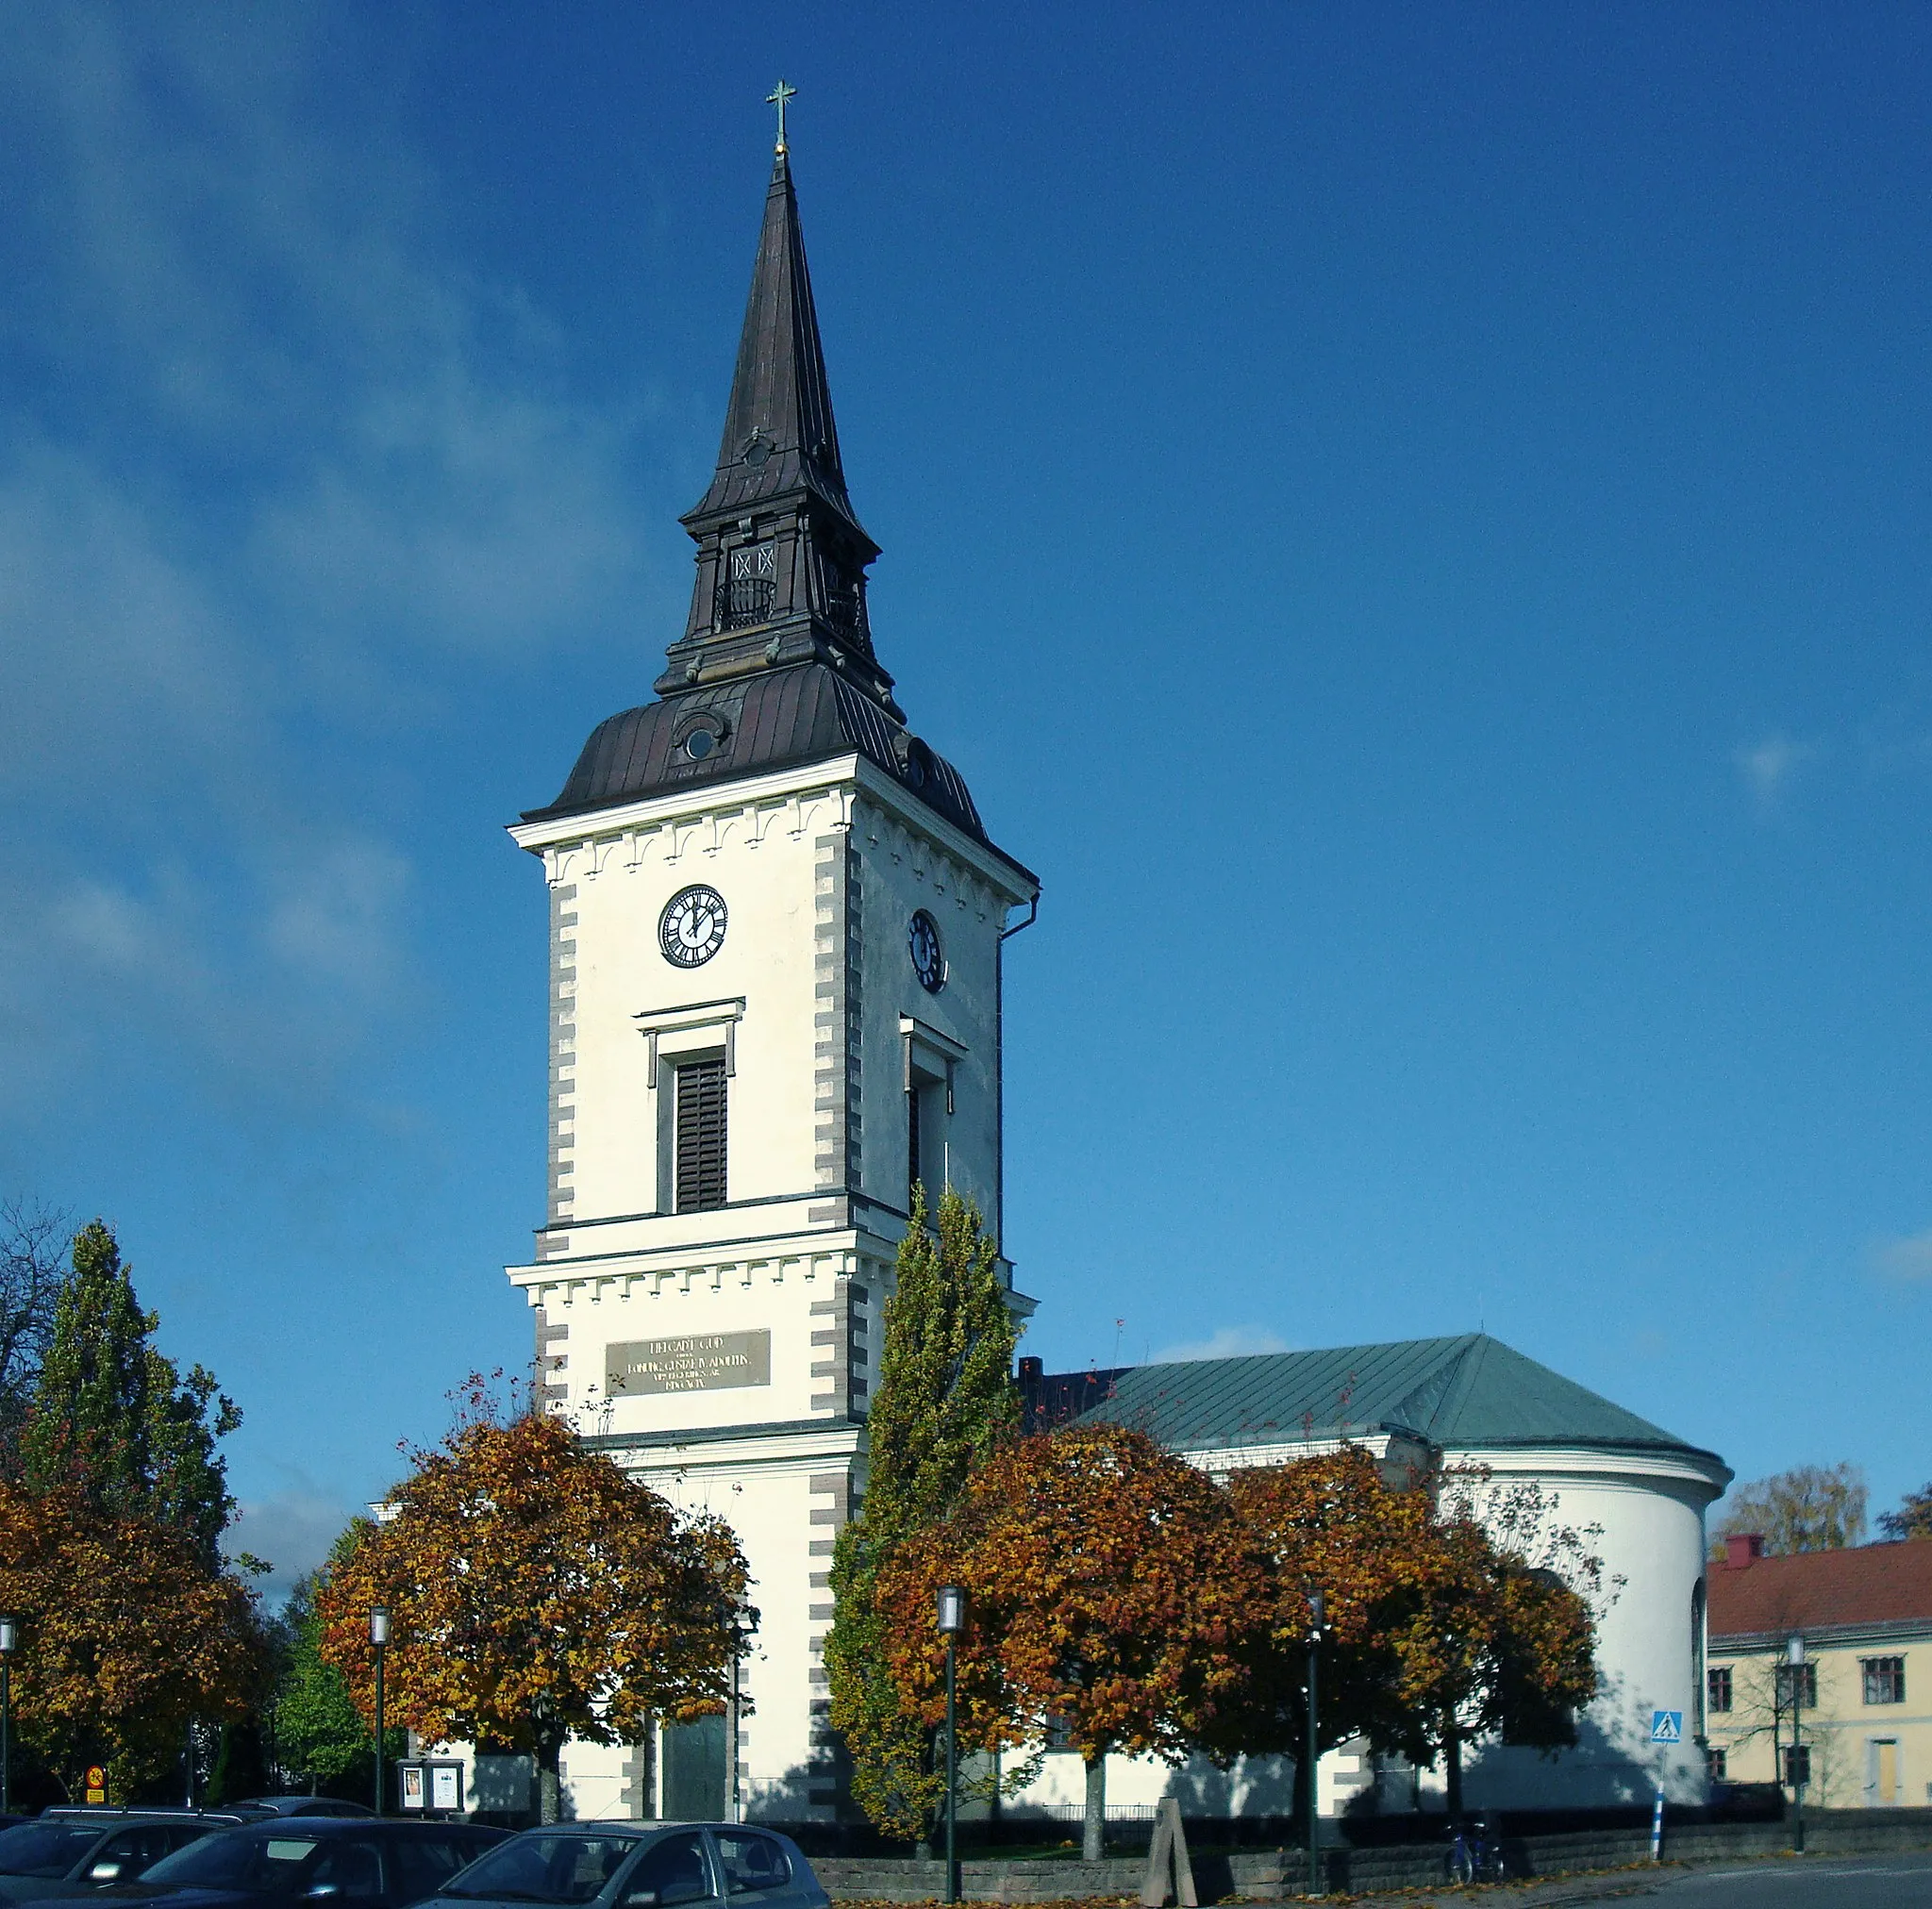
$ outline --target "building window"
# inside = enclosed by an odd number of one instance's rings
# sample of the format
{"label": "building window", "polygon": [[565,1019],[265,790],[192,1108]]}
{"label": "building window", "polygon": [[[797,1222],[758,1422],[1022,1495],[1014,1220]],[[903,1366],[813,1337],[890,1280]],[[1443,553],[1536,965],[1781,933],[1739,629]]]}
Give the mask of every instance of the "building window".
{"label": "building window", "polygon": [[1722,1783],[1727,1780],[1727,1751],[1718,1747],[1707,1750],[1708,1774],[1711,1782]]}
{"label": "building window", "polygon": [[726,1199],[726,1065],[723,1055],[677,1062],[675,1067],[675,1210],[681,1214],[723,1207]]}
{"label": "building window", "polygon": [[1905,1660],[1902,1655],[1861,1659],[1863,1702],[1869,1705],[1905,1702]]}
{"label": "building window", "polygon": [[946,1115],[950,1112],[948,1084],[908,1057],[906,1087],[908,1132],[907,1165],[908,1211],[914,1184],[924,1188],[929,1220],[936,1225],[938,1205],[948,1176]]}
{"label": "building window", "polygon": [[1733,1672],[1729,1666],[1711,1668],[1707,1674],[1707,1708],[1712,1713],[1727,1713],[1733,1708]]}

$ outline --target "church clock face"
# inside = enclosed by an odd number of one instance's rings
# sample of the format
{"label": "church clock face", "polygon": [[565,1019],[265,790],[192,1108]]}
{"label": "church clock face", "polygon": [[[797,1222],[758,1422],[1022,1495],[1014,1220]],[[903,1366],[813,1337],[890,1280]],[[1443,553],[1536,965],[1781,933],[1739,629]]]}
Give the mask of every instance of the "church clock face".
{"label": "church clock face", "polygon": [[908,948],[917,977],[926,991],[937,994],[945,984],[946,969],[936,922],[924,909],[913,914],[908,932]]}
{"label": "church clock face", "polygon": [[708,961],[721,949],[726,931],[727,912],[722,898],[709,887],[694,886],[678,892],[665,906],[659,921],[659,943],[665,958],[675,966],[691,970]]}

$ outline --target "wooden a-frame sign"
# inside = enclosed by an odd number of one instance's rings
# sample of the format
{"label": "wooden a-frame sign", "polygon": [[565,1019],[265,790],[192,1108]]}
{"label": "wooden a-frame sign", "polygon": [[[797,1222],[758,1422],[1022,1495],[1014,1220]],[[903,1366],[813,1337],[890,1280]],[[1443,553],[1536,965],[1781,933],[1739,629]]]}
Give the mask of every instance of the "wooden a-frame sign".
{"label": "wooden a-frame sign", "polygon": [[1164,1909],[1171,1897],[1180,1909],[1198,1909],[1198,1900],[1177,1799],[1168,1798],[1158,1805],[1148,1864],[1138,1901],[1146,1909]]}

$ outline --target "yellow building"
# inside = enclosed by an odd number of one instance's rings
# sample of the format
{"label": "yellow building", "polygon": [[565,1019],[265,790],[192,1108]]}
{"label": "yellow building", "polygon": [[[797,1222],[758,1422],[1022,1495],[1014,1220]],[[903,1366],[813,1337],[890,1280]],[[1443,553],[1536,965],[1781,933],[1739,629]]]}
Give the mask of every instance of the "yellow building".
{"label": "yellow building", "polygon": [[[1705,1730],[1714,1780],[1735,1784],[1803,1783],[1805,1802],[1826,1809],[1932,1804],[1932,1542],[1901,1542],[1776,1557],[1763,1556],[1761,1538],[1735,1536],[1708,1571]],[[1795,1719],[1802,1759],[1795,1772],[1789,1762]]]}

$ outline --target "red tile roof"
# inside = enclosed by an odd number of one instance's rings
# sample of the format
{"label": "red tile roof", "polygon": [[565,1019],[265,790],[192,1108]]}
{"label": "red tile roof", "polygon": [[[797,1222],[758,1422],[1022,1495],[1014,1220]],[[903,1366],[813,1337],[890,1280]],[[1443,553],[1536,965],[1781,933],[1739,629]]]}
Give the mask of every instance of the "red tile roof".
{"label": "red tile roof", "polygon": [[1851,1549],[1760,1558],[1740,1566],[1714,1562],[1707,1570],[1708,1629],[1714,1647],[1722,1637],[1923,1620],[1932,1623],[1932,1540],[1875,1544]]}

